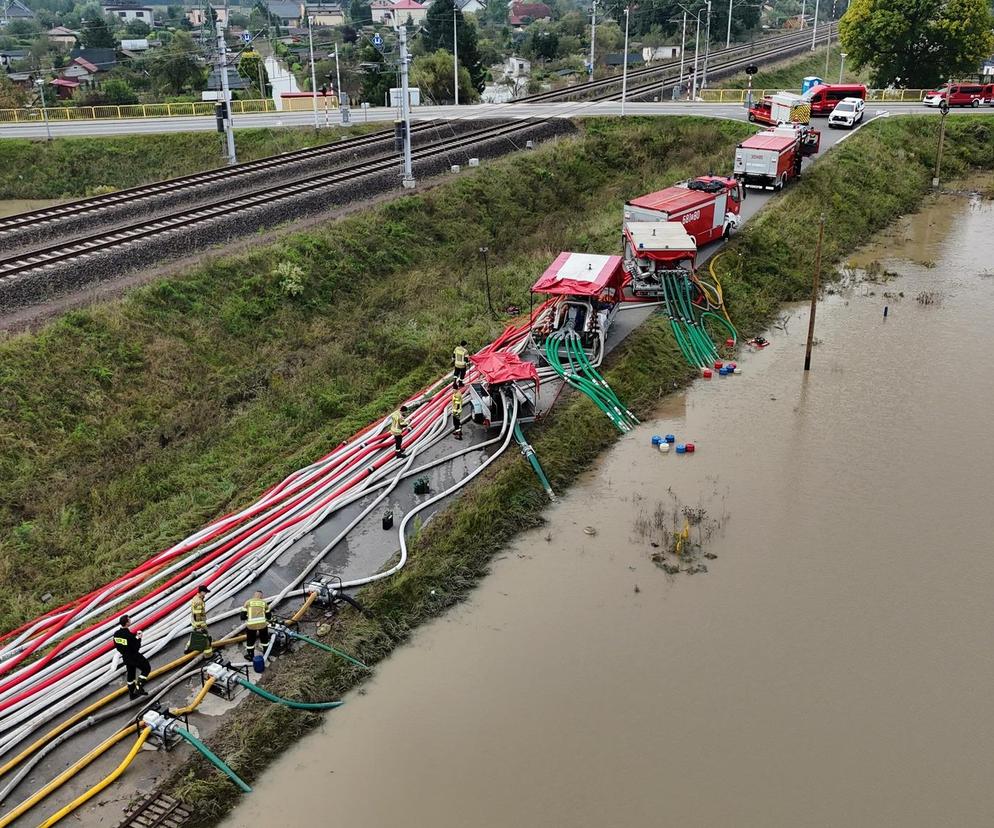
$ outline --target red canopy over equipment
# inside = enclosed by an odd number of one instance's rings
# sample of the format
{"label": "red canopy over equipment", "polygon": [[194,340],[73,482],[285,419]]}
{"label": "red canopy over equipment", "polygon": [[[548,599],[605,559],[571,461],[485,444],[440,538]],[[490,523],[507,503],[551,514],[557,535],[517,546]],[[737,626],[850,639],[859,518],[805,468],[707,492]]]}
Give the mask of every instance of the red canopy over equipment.
{"label": "red canopy over equipment", "polygon": [[619,256],[615,256],[562,252],[531,288],[533,292],[557,295],[590,296],[598,296],[606,292],[616,292],[619,297],[624,281],[623,259]]}
{"label": "red canopy over equipment", "polygon": [[517,380],[533,380],[538,387],[539,381],[537,370],[534,364],[523,361],[517,354],[499,351],[469,356],[471,361],[490,385]]}

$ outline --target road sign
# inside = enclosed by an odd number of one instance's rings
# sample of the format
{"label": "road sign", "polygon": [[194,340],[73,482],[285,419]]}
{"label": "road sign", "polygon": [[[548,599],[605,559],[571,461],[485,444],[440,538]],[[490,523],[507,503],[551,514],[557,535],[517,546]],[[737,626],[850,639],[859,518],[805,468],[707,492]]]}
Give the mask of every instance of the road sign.
{"label": "road sign", "polygon": [[244,43],[249,44],[252,40],[252,36],[250,32],[246,31],[241,33],[241,38]]}
{"label": "road sign", "polygon": [[372,40],[374,47],[379,48],[383,46],[383,40],[382,36],[378,33],[373,35]]}

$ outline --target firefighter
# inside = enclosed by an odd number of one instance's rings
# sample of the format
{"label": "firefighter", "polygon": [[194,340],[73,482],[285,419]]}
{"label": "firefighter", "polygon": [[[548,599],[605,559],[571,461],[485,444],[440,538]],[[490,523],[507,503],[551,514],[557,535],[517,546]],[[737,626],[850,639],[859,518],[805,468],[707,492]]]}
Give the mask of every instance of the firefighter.
{"label": "firefighter", "polygon": [[120,628],[114,632],[113,640],[115,647],[122,657],[123,662],[126,668],[126,675],[129,699],[133,700],[148,693],[144,690],[144,684],[148,679],[151,668],[148,660],[140,652],[142,632],[132,632],[129,627],[130,621],[128,614],[120,617]]}
{"label": "firefighter", "polygon": [[468,357],[467,340],[462,340],[459,345],[454,349],[452,358],[453,370],[453,388],[458,388],[463,386],[468,365]]}
{"label": "firefighter", "polygon": [[264,649],[269,643],[270,639],[269,622],[271,618],[271,610],[264,598],[262,591],[257,590],[251,599],[247,600],[243,606],[241,614],[242,620],[246,622],[246,645],[245,654],[246,660],[251,661],[254,657],[257,639]]}
{"label": "firefighter", "polygon": [[462,392],[457,388],[453,393],[451,402],[451,406],[453,421],[453,434],[456,439],[462,440],[462,414],[464,402]]}
{"label": "firefighter", "polygon": [[403,450],[402,442],[404,431],[409,425],[406,419],[408,408],[406,405],[402,405],[399,409],[394,411],[390,416],[390,420],[389,433],[394,436],[395,446],[395,456],[403,458],[408,456]]}
{"label": "firefighter", "polygon": [[208,629],[205,597],[210,591],[206,585],[200,585],[197,590],[197,594],[191,601],[191,625],[192,629],[185,653],[198,652],[207,657],[213,654],[212,640]]}

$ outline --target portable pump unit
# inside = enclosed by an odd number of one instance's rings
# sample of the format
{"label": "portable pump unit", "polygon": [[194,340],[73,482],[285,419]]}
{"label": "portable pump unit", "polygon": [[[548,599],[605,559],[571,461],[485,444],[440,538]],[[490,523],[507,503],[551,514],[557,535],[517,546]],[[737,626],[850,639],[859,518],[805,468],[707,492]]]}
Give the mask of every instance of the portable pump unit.
{"label": "portable pump unit", "polygon": [[168,751],[183,739],[176,731],[176,728],[181,725],[189,731],[189,725],[188,718],[185,714],[179,718],[157,704],[143,711],[136,720],[137,725],[151,728],[150,738],[160,745],[164,750]]}

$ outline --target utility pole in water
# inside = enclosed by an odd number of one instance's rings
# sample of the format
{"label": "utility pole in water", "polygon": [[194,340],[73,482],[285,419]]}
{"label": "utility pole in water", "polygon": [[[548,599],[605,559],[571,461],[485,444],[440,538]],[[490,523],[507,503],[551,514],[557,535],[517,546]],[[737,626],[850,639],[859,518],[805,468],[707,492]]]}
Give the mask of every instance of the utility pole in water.
{"label": "utility pole in water", "polygon": [[949,112],[948,101],[945,99],[940,102],[940,108],[941,116],[936,160],[932,184],[933,189],[939,188],[941,163],[943,153],[946,118]]}
{"label": "utility pole in water", "polygon": [[819,236],[817,245],[816,256],[808,330],[805,354],[804,371],[810,370],[811,354],[813,343],[817,303],[819,291],[820,272],[825,223],[825,213],[820,218]]}

